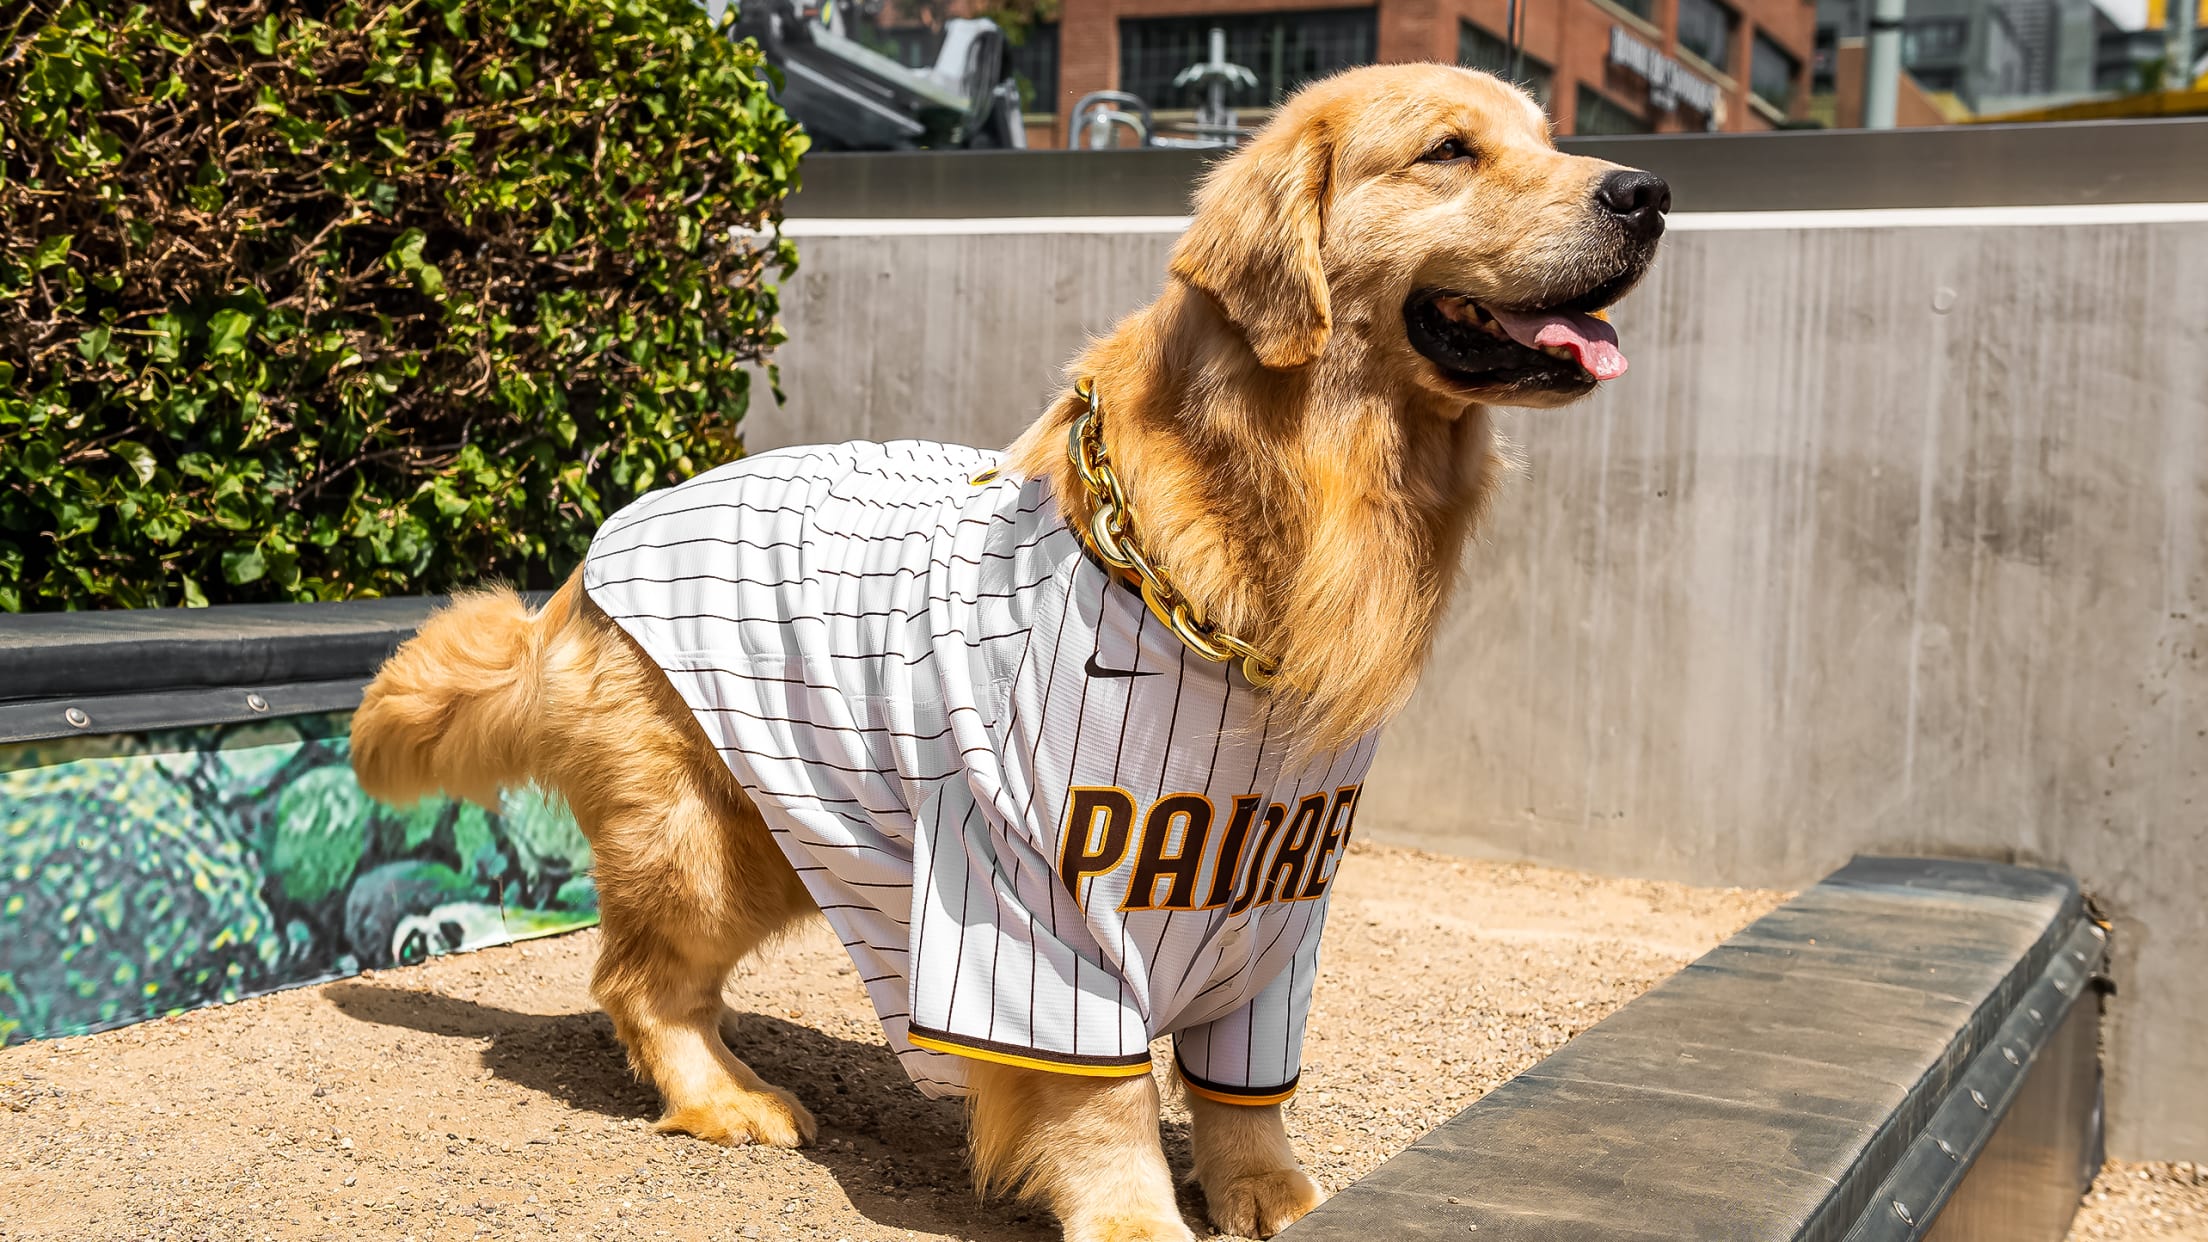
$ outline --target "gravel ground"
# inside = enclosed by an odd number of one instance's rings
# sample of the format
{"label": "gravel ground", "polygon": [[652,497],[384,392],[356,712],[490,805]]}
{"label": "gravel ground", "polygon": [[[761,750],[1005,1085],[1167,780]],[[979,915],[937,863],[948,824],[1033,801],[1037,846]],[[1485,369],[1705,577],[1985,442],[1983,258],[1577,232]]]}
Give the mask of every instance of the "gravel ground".
{"label": "gravel ground", "polygon": [[[0,1238],[212,1237],[929,1239],[1034,1242],[1057,1237],[1044,1212],[1002,1202],[977,1203],[965,1180],[959,1105],[920,1098],[888,1054],[848,961],[823,927],[740,971],[729,1000],[746,1017],[732,1044],[763,1075],[794,1090],[820,1118],[820,1143],[804,1150],[727,1149],[651,1132],[655,1096],[629,1076],[607,1021],[586,999],[595,931],[461,956],[104,1033],[0,1050]],[[1340,875],[1291,1133],[1318,1181],[1336,1190],[1774,905],[1780,894],[1696,889],[1360,846]],[[1166,1136],[1176,1168],[1187,1168],[1186,1113],[1172,1112]],[[1191,1188],[1184,1205],[1201,1221],[1201,1200]]]}
{"label": "gravel ground", "polygon": [[[1044,1212],[975,1199],[965,1183],[959,1106],[920,1098],[888,1055],[846,957],[823,929],[796,938],[738,974],[728,999],[746,1017],[731,1043],[763,1075],[796,1091],[821,1120],[820,1143],[800,1151],[723,1148],[650,1131],[655,1096],[628,1075],[608,1024],[586,999],[596,932],[469,954],[91,1036],[0,1050],[0,1238],[747,1238],[861,1242],[887,1238],[1044,1242],[1057,1236]],[[1335,1191],[1777,903],[1782,894],[1631,881],[1362,846],[1336,886],[1325,963],[1306,1049],[1305,1089],[1288,1111],[1290,1132],[1317,1180]],[[2208,1184],[2192,1166],[2110,1166],[2082,1213],[2073,1239],[2208,1239]],[[1186,1114],[1170,1109],[1166,1139],[1175,1167],[1187,1168]],[[1189,1188],[1183,1206],[1201,1222],[1200,1195]]]}
{"label": "gravel ground", "polygon": [[2086,1197],[2069,1235],[2070,1242],[2141,1242],[2148,1239],[2208,1242],[2208,1168],[2192,1163],[2137,1164],[2109,1162]]}

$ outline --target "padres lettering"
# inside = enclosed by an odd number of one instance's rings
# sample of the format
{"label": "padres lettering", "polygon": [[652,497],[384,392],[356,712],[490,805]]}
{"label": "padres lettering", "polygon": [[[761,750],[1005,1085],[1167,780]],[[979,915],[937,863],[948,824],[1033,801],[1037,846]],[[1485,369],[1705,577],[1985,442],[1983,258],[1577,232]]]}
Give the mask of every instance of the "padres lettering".
{"label": "padres lettering", "polygon": [[1139,816],[1134,795],[1115,786],[1070,788],[1067,817],[1061,837],[1060,878],[1077,902],[1083,902],[1083,879],[1117,872],[1131,855],[1134,860],[1122,911],[1224,909],[1237,915],[1258,904],[1316,899],[1324,893],[1350,837],[1360,784],[1298,798],[1293,808],[1254,796],[1235,797],[1224,827],[1214,834],[1218,812],[1210,799],[1198,793],[1174,793],[1158,799]]}

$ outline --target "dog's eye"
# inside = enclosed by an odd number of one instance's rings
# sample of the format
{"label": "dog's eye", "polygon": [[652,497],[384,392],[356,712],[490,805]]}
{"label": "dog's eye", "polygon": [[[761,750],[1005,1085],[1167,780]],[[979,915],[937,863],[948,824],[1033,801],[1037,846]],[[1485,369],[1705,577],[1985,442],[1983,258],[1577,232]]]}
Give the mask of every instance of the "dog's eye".
{"label": "dog's eye", "polygon": [[1443,163],[1472,160],[1473,153],[1468,145],[1460,138],[1451,137],[1442,140],[1420,157],[1420,162]]}

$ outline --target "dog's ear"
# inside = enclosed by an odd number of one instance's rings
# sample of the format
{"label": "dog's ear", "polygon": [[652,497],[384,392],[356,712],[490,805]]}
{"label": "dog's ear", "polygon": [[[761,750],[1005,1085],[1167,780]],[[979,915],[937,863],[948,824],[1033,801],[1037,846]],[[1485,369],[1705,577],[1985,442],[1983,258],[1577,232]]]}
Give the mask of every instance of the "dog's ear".
{"label": "dog's ear", "polygon": [[1299,127],[1281,126],[1209,173],[1198,193],[1193,221],[1172,254],[1170,273],[1210,295],[1244,335],[1261,364],[1278,370],[1303,366],[1322,353],[1331,331],[1329,294],[1321,259],[1321,227],[1331,161],[1331,144],[1321,125],[1309,123]]}

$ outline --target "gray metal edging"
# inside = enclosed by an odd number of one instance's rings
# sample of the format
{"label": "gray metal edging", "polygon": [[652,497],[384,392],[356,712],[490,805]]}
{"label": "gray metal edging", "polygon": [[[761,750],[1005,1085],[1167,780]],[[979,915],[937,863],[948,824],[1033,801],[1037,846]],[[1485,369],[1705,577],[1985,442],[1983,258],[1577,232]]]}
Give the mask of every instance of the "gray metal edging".
{"label": "gray metal edging", "polygon": [[2094,976],[2107,956],[2105,933],[2089,921],[2079,920],[2036,980],[2012,1008],[1996,1034],[1983,1045],[1861,1212],[1827,1224],[1845,1227],[1844,1242],[1912,1242],[1927,1235],[1987,1147],[2074,1007],[2091,996]]}
{"label": "gray metal edging", "polygon": [[101,696],[70,696],[24,703],[0,703],[0,745],[77,736],[103,736],[355,710],[369,678],[359,677],[302,683],[189,688],[150,693]]}
{"label": "gray metal edging", "polygon": [[[447,598],[409,597],[362,601],[0,616],[0,744],[243,722],[258,718],[353,710],[376,670]],[[531,607],[541,606],[547,593],[523,593]]]}
{"label": "gray metal edging", "polygon": [[[1963,1181],[2025,1079],[2082,1047],[2098,1093],[2091,1041],[2040,1056],[2071,1013],[2093,1021],[2098,1009],[2074,1009],[2104,952],[2073,880],[2056,873],[1974,861],[1862,858],[1828,877],[1432,1132],[1286,1232],[1287,1242],[1345,1242],[1349,1239],[1497,1237],[1538,1242],[1683,1242],[1687,1239],[1879,1240],[1920,1236]],[[2059,1237],[2083,1183],[2051,1187],[2034,1202]],[[2030,1121],[2071,1133],[2098,1124],[2098,1110]]]}
{"label": "gray metal edging", "polygon": [[221,606],[208,608],[57,612],[0,616],[0,703],[145,694],[174,689],[241,687],[366,677],[444,601],[443,597],[412,597],[344,602]]}

